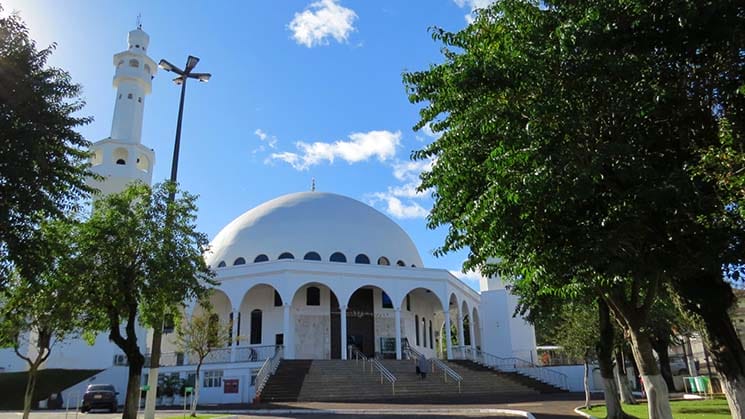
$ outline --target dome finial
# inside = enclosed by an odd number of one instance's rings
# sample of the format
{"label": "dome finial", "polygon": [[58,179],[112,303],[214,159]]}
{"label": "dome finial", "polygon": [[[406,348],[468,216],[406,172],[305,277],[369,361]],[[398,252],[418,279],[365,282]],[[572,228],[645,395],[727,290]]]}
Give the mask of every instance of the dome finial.
{"label": "dome finial", "polygon": [[313,193],[316,189],[316,184],[315,177],[312,177],[312,181],[311,190]]}
{"label": "dome finial", "polygon": [[136,21],[137,27],[137,29],[142,30],[142,17],[141,13],[138,13]]}

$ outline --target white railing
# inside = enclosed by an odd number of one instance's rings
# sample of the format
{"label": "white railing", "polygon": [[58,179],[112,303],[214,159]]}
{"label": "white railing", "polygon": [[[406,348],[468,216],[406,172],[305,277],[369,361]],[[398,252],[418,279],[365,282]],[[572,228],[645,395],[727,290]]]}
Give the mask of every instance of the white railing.
{"label": "white railing", "polygon": [[470,360],[481,365],[505,372],[516,372],[523,375],[528,376],[544,383],[549,384],[568,391],[568,380],[566,375],[558,371],[537,365],[529,361],[513,357],[502,358],[467,346],[453,347],[453,357],[456,359],[463,359]]}
{"label": "white railing", "polygon": [[[214,349],[204,358],[203,364],[225,363],[229,363],[231,360],[231,347],[224,348]],[[197,355],[190,355],[189,359],[191,360]]]}
{"label": "white railing", "polygon": [[255,391],[254,400],[259,398],[268,380],[276,371],[283,356],[283,346],[279,346],[272,357],[266,359],[256,376],[255,385]]}
{"label": "white railing", "polygon": [[392,390],[392,394],[395,395],[395,387],[396,377],[384,366],[376,359],[372,358],[368,359],[368,361],[370,364],[370,372],[372,373],[376,370],[378,370],[380,374],[380,383],[384,385],[384,380],[390,382]]}
{"label": "white railing", "polygon": [[243,347],[239,346],[235,348],[235,362],[255,362],[264,361],[274,356],[281,346],[282,345],[266,345],[264,346],[245,346]]}
{"label": "white railing", "polygon": [[461,391],[461,383],[463,379],[461,375],[456,372],[440,360],[436,358],[430,359],[432,369],[432,373],[435,374],[437,369],[441,370],[443,374],[443,379],[446,384],[449,376],[452,380],[458,384],[459,394]]}

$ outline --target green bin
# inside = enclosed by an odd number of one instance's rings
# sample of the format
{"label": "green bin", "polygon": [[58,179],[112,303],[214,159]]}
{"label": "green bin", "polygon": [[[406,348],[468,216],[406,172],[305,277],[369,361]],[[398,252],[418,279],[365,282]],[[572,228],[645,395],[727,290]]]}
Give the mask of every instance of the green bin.
{"label": "green bin", "polygon": [[688,382],[690,390],[693,393],[698,392],[696,382],[695,377],[686,377],[686,379]]}
{"label": "green bin", "polygon": [[709,385],[709,378],[705,376],[697,376],[695,381],[697,386],[698,392],[701,392],[708,393]]}

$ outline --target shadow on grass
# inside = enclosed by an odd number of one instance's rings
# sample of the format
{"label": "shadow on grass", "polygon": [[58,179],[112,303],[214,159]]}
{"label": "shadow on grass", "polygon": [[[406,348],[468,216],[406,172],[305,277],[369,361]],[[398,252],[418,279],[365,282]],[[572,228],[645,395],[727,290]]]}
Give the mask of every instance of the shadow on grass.
{"label": "shadow on grass", "polygon": [[718,407],[682,407],[678,409],[678,413],[705,415],[705,414],[712,415],[730,415],[730,410],[725,407],[720,408]]}

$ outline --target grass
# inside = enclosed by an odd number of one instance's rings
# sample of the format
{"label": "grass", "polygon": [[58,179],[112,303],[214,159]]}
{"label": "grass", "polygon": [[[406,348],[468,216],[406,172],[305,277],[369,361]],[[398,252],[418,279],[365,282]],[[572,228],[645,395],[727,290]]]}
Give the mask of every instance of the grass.
{"label": "grass", "polygon": [[[671,401],[672,414],[675,419],[698,419],[702,418],[711,419],[730,419],[731,417],[726,399],[715,399],[713,400],[693,400]],[[647,407],[647,403],[640,403],[636,405],[623,405],[624,412],[640,419],[648,419]],[[599,418],[605,418],[607,414],[606,409],[604,405],[599,405],[585,411]]]}
{"label": "grass", "polygon": [[[59,392],[92,376],[101,371],[99,370],[75,370],[53,369],[46,369],[38,372],[35,395],[35,400],[45,400],[53,393]],[[27,372],[5,372],[0,374],[0,410],[19,410],[23,408],[23,398],[27,381]]]}

